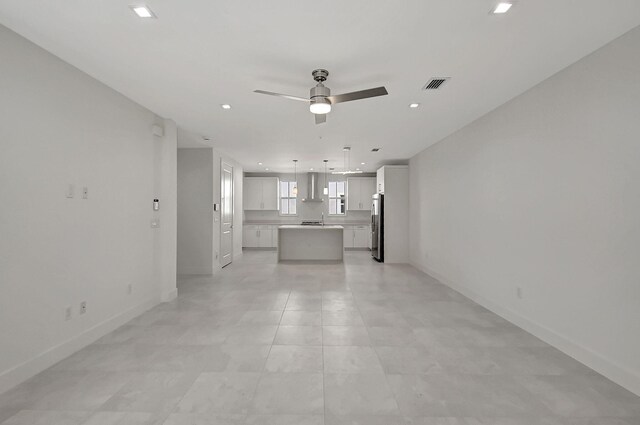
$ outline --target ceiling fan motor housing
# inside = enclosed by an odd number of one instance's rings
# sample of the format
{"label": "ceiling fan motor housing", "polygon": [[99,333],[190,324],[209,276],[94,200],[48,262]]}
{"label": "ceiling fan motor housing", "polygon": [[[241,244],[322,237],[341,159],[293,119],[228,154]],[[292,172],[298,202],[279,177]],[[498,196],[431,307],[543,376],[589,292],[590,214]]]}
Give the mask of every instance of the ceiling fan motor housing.
{"label": "ceiling fan motor housing", "polygon": [[330,103],[326,98],[330,96],[330,89],[324,86],[323,82],[328,78],[329,72],[324,69],[317,69],[312,72],[313,79],[319,83],[310,90],[310,100],[312,104],[317,103],[323,103],[325,104]]}
{"label": "ceiling fan motor housing", "polygon": [[330,96],[330,89],[322,84],[321,82],[314,87],[310,89],[310,98],[312,102],[315,98],[325,98],[329,96]]}

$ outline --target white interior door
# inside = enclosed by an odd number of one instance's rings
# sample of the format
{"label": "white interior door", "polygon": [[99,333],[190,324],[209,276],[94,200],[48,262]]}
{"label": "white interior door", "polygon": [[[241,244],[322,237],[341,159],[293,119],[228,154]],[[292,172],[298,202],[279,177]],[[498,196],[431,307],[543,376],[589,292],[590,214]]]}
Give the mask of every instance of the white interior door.
{"label": "white interior door", "polygon": [[221,172],[221,243],[221,266],[224,267],[232,262],[233,254],[233,167],[223,162],[222,161]]}

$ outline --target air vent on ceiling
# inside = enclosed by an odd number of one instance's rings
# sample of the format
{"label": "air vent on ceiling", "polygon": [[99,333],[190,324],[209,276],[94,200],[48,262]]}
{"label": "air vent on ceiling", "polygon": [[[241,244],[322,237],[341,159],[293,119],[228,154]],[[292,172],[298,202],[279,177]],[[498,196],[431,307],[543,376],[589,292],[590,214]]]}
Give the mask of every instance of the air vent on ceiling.
{"label": "air vent on ceiling", "polygon": [[379,148],[375,148],[371,149],[371,152],[377,152],[381,149]]}
{"label": "air vent on ceiling", "polygon": [[436,90],[440,88],[444,83],[450,79],[450,77],[437,77],[432,79],[427,82],[427,83],[423,88],[423,90]]}

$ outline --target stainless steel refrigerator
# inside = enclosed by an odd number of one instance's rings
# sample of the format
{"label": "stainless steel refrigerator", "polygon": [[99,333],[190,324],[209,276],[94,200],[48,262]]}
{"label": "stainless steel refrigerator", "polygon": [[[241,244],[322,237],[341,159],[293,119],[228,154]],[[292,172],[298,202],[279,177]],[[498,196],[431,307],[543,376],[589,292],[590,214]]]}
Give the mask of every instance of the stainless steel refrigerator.
{"label": "stainless steel refrigerator", "polygon": [[371,252],[374,259],[380,262],[384,262],[384,194],[375,194],[372,199],[371,218],[371,245],[372,247]]}

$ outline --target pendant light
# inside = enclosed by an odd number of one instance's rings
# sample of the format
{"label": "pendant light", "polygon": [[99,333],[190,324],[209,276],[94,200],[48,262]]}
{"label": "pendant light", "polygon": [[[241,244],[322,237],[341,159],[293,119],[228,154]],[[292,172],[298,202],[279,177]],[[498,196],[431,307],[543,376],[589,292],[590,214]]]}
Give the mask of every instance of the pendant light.
{"label": "pendant light", "polygon": [[324,178],[325,182],[323,192],[324,195],[328,195],[329,193],[329,191],[327,183],[327,165],[328,161],[326,158],[324,161],[323,159],[324,165]]}
{"label": "pendant light", "polygon": [[351,147],[344,147],[343,150],[343,171],[333,171],[332,174],[346,175],[355,174],[360,174],[364,172],[361,170],[356,170],[354,171],[350,169],[350,153]]}
{"label": "pendant light", "polygon": [[297,185],[298,187],[297,180],[297,164],[298,160],[296,159],[297,160],[293,160],[294,164],[294,179],[295,185],[292,191],[293,196],[297,197],[298,192]]}

